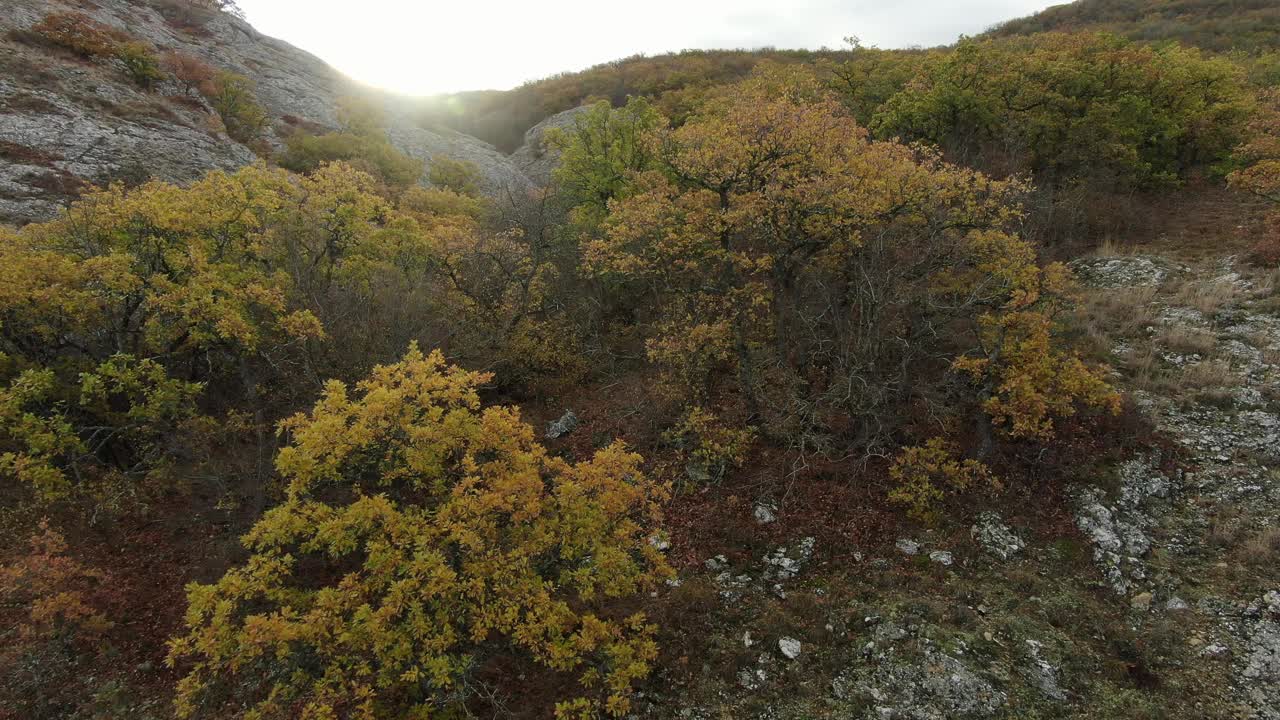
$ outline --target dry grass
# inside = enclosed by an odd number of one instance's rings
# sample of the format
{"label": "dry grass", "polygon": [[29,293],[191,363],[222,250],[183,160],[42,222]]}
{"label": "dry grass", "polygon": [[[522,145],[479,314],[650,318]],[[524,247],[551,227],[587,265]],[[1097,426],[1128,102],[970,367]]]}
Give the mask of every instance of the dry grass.
{"label": "dry grass", "polygon": [[1177,387],[1177,383],[1173,381],[1171,372],[1164,366],[1153,348],[1145,347],[1128,352],[1122,359],[1120,364],[1129,376],[1132,384],[1136,388],[1150,392],[1161,393],[1169,393]]}
{"label": "dry grass", "polygon": [[1229,389],[1238,381],[1229,362],[1222,359],[1211,359],[1186,365],[1182,367],[1170,367],[1162,358],[1155,348],[1147,347],[1129,353],[1120,363],[1130,377],[1133,385],[1140,389],[1174,398],[1191,399],[1216,406],[1229,405],[1234,401]]}
{"label": "dry grass", "polygon": [[1256,280],[1256,287],[1252,295],[1254,301],[1253,308],[1260,311],[1280,314],[1280,268],[1268,272]]}
{"label": "dry grass", "polygon": [[1217,388],[1228,387],[1236,383],[1237,379],[1232,371],[1230,363],[1224,360],[1216,359],[1203,361],[1189,365],[1182,369],[1181,373],[1173,374],[1180,380],[1178,389],[1187,390],[1199,390],[1207,388]]}
{"label": "dry grass", "polygon": [[1139,248],[1131,244],[1121,244],[1116,242],[1115,238],[1111,235],[1106,235],[1093,251],[1091,255],[1104,258],[1131,256],[1137,254]]}
{"label": "dry grass", "polygon": [[1164,347],[1174,352],[1182,354],[1196,354],[1207,357],[1217,347],[1217,339],[1215,335],[1203,330],[1181,326],[1167,326],[1160,331],[1157,337],[1157,342]]}
{"label": "dry grass", "polygon": [[1211,317],[1224,307],[1237,301],[1243,293],[1242,288],[1233,283],[1224,281],[1186,282],[1175,291],[1174,299],[1177,304],[1194,308],[1207,317]]}
{"label": "dry grass", "polygon": [[1209,526],[1206,536],[1206,542],[1209,546],[1221,549],[1234,547],[1240,544],[1247,531],[1244,524],[1244,520],[1235,508],[1223,508],[1222,512],[1212,515],[1209,522]]}
{"label": "dry grass", "polygon": [[1154,287],[1135,287],[1093,292],[1088,296],[1085,307],[1088,334],[1099,334],[1111,337],[1130,337],[1144,333],[1146,328],[1156,323],[1157,311],[1153,304],[1158,290]]}
{"label": "dry grass", "polygon": [[1259,566],[1273,566],[1280,562],[1280,528],[1271,527],[1265,529],[1254,535],[1242,544],[1239,552],[1242,560],[1246,563]]}

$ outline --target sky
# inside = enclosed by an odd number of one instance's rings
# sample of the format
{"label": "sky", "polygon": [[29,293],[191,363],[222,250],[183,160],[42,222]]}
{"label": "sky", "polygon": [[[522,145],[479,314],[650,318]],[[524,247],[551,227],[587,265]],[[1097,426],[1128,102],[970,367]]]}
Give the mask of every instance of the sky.
{"label": "sky", "polygon": [[1000,21],[1029,14],[1065,0],[633,0],[621,3],[604,0],[359,0],[237,0],[249,21],[259,30],[310,51],[353,78],[374,86],[414,95],[486,89],[507,89],[528,81],[641,53],[652,55],[685,49],[844,47],[843,37],[858,36],[864,45],[892,48],[949,44],[962,34],[975,34]]}

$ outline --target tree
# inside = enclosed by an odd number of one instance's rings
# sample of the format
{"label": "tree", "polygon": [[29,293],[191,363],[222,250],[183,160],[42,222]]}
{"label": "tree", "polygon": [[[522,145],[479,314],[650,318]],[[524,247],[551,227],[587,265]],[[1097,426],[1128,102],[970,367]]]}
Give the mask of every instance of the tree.
{"label": "tree", "polygon": [[1258,110],[1248,127],[1246,140],[1236,151],[1236,163],[1244,165],[1227,176],[1231,186],[1252,194],[1272,204],[1273,210],[1269,215],[1266,236],[1257,241],[1251,251],[1253,259],[1260,264],[1270,266],[1280,265],[1280,208],[1280,182],[1280,89],[1270,88],[1261,93]]}
{"label": "tree", "polygon": [[575,118],[572,126],[563,130],[553,129],[547,133],[546,142],[560,151],[559,163],[552,176],[564,202],[575,210],[573,221],[577,228],[590,231],[598,228],[607,212],[609,203],[622,196],[630,186],[630,174],[654,168],[654,152],[645,139],[656,129],[668,123],[648,100],[632,97],[623,108],[614,109],[606,102],[598,102],[589,110]]}
{"label": "tree", "polygon": [[1236,151],[1237,160],[1245,166],[1232,173],[1228,179],[1233,186],[1256,195],[1270,202],[1280,204],[1280,89],[1273,88],[1262,91],[1258,109],[1248,126],[1246,140]]}
{"label": "tree", "polygon": [[[55,221],[30,225],[0,240],[0,475],[19,481],[8,500],[89,500],[96,511],[110,498],[128,498],[175,486],[174,462],[193,462],[207,441],[205,416],[245,406],[259,434],[252,442],[269,458],[268,418],[308,388],[310,374],[333,370],[362,375],[391,341],[403,345],[421,334],[436,305],[403,301],[429,298],[427,264],[436,251],[421,225],[374,193],[374,179],[343,165],[329,165],[305,179],[255,165],[231,174],[215,172],[186,189],[155,181],[128,191],[121,186],[90,193]],[[264,502],[265,478],[248,476],[258,505]]]}
{"label": "tree", "polygon": [[286,151],[277,159],[281,166],[299,173],[312,173],[326,163],[344,162],[377,177],[398,193],[417,182],[422,175],[424,163],[397,150],[387,139],[381,110],[368,101],[348,97],[339,100],[338,116],[342,126],[339,131],[318,135],[303,131],[296,132],[286,140]]}
{"label": "tree", "polygon": [[[626,196],[610,205],[604,236],[585,245],[584,262],[588,273],[645,283],[653,314],[645,326],[648,353],[679,396],[698,404],[715,395],[724,378],[732,377],[747,414],[762,431],[804,452],[875,452],[899,439],[913,408],[929,408],[932,423],[949,426],[969,414],[1011,430],[1012,435],[1048,439],[1054,420],[1083,407],[1112,409],[1115,395],[1061,343],[1053,316],[1068,300],[1069,276],[1061,265],[1038,267],[1034,247],[1008,232],[1021,215],[1017,200],[1026,187],[944,163],[933,153],[891,142],[871,142],[838,101],[807,71],[769,69],[715,95],[681,126],[650,136],[661,170],[632,174]],[[973,378],[960,398],[947,398],[964,377]],[[978,460],[991,449],[982,442]]]}
{"label": "tree", "polygon": [[480,193],[482,177],[478,167],[470,161],[456,159],[445,155],[437,155],[432,157],[428,174],[428,180],[432,186],[452,191],[460,195],[471,197],[477,197]]}
{"label": "tree", "polygon": [[228,136],[241,143],[250,143],[259,139],[269,123],[265,109],[258,103],[254,90],[254,84],[248,77],[228,71],[217,71],[211,81],[200,86],[202,92],[218,114],[225,125]]}
{"label": "tree", "polygon": [[1171,45],[1154,48],[1104,34],[1048,34],[1009,40],[965,40],[951,53],[928,55],[917,77],[876,112],[871,126],[879,137],[927,141],[941,147],[949,158],[1002,173],[1030,173],[1037,184],[1051,188],[1085,180],[1106,189],[1154,187],[1176,182],[1187,167],[1220,159],[1231,148],[1248,108],[1241,70],[1226,59],[1204,56],[1198,50]]}
{"label": "tree", "polygon": [[292,440],[275,462],[289,489],[285,502],[269,511],[244,539],[251,558],[212,585],[190,585],[186,635],[172,641],[170,663],[193,663],[178,692],[179,715],[313,718],[423,716],[470,701],[485,665],[496,657],[520,653],[553,670],[576,673],[587,695],[561,703],[558,714],[565,717],[626,713],[631,682],[646,675],[657,650],[643,614],[617,615],[610,602],[646,591],[671,572],[650,540],[658,530],[663,489],[639,473],[640,458],[618,442],[576,465],[548,455],[513,408],[481,408],[477,390],[490,376],[447,366],[438,351],[425,356],[414,346],[400,362],[377,368],[352,396],[343,384],[331,381],[314,409],[281,424]]}

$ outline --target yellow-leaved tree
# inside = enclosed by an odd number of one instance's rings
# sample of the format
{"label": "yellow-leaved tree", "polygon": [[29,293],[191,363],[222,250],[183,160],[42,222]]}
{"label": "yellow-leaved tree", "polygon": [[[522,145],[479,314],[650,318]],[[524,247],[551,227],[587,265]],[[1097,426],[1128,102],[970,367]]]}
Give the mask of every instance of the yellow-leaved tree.
{"label": "yellow-leaved tree", "polygon": [[765,67],[745,81],[714,93],[679,128],[656,128],[646,138],[658,168],[628,174],[629,187],[610,202],[603,233],[584,242],[584,269],[595,277],[616,278],[643,286],[648,358],[663,370],[667,385],[696,405],[732,386],[763,437],[787,443],[802,453],[875,454],[943,432],[971,438],[972,460],[984,461],[999,438],[1050,439],[1056,420],[1085,408],[1113,410],[1117,395],[1061,340],[1057,318],[1070,301],[1071,277],[1063,265],[1039,266],[1034,246],[1014,234],[1027,186],[1017,179],[1002,181],[942,161],[935,150],[870,139],[839,101],[805,69]]}
{"label": "yellow-leaved tree", "polygon": [[475,699],[490,663],[524,657],[547,668],[578,676],[582,690],[557,706],[562,718],[626,713],[633,681],[646,676],[657,649],[644,614],[614,608],[618,602],[648,591],[672,572],[653,542],[666,490],[640,473],[641,458],[617,442],[577,465],[549,456],[513,407],[481,407],[477,390],[490,376],[447,366],[439,352],[424,355],[414,346],[399,363],[379,367],[352,391],[332,380],[310,414],[300,414],[281,424],[292,442],[277,455],[276,467],[288,484],[287,499],[267,512],[243,540],[251,557],[215,583],[190,585],[186,634],[172,641],[170,662],[191,669],[179,686],[178,709],[182,717],[325,718],[433,717]]}
{"label": "yellow-leaved tree", "polygon": [[1280,88],[1272,88],[1262,91],[1258,108],[1249,125],[1246,140],[1236,151],[1236,160],[1244,165],[1227,177],[1232,187],[1251,193],[1271,203],[1273,209],[1269,218],[1269,227],[1264,237],[1260,238],[1252,249],[1253,260],[1263,265],[1280,266],[1280,209],[1280,174]]}

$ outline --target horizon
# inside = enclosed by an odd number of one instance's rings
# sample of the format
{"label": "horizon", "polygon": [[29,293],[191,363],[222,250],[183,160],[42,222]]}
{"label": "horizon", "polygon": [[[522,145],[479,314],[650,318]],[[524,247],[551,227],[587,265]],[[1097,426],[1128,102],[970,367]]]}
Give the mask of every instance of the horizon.
{"label": "horizon", "polygon": [[[584,0],[553,0],[535,7],[521,4],[425,6],[400,0],[368,0],[362,13],[352,16],[347,5],[328,0],[303,4],[302,0],[239,0],[244,16],[256,29],[312,53],[352,79],[375,88],[420,97],[466,92],[509,90],[532,81],[562,73],[572,73],[615,60],[638,55],[652,56],[691,50],[777,49],[782,50],[842,49],[845,37],[856,36],[867,46],[887,48],[929,47],[952,44],[963,35],[977,34],[998,23],[1037,12],[1061,0],[907,0],[889,7],[867,1],[803,0],[781,12],[763,0],[713,1],[691,6],[671,0],[653,0],[643,11],[600,13]],[[431,27],[451,28],[442,38],[430,35]],[[663,20],[684,14],[690,21],[672,24]]]}

